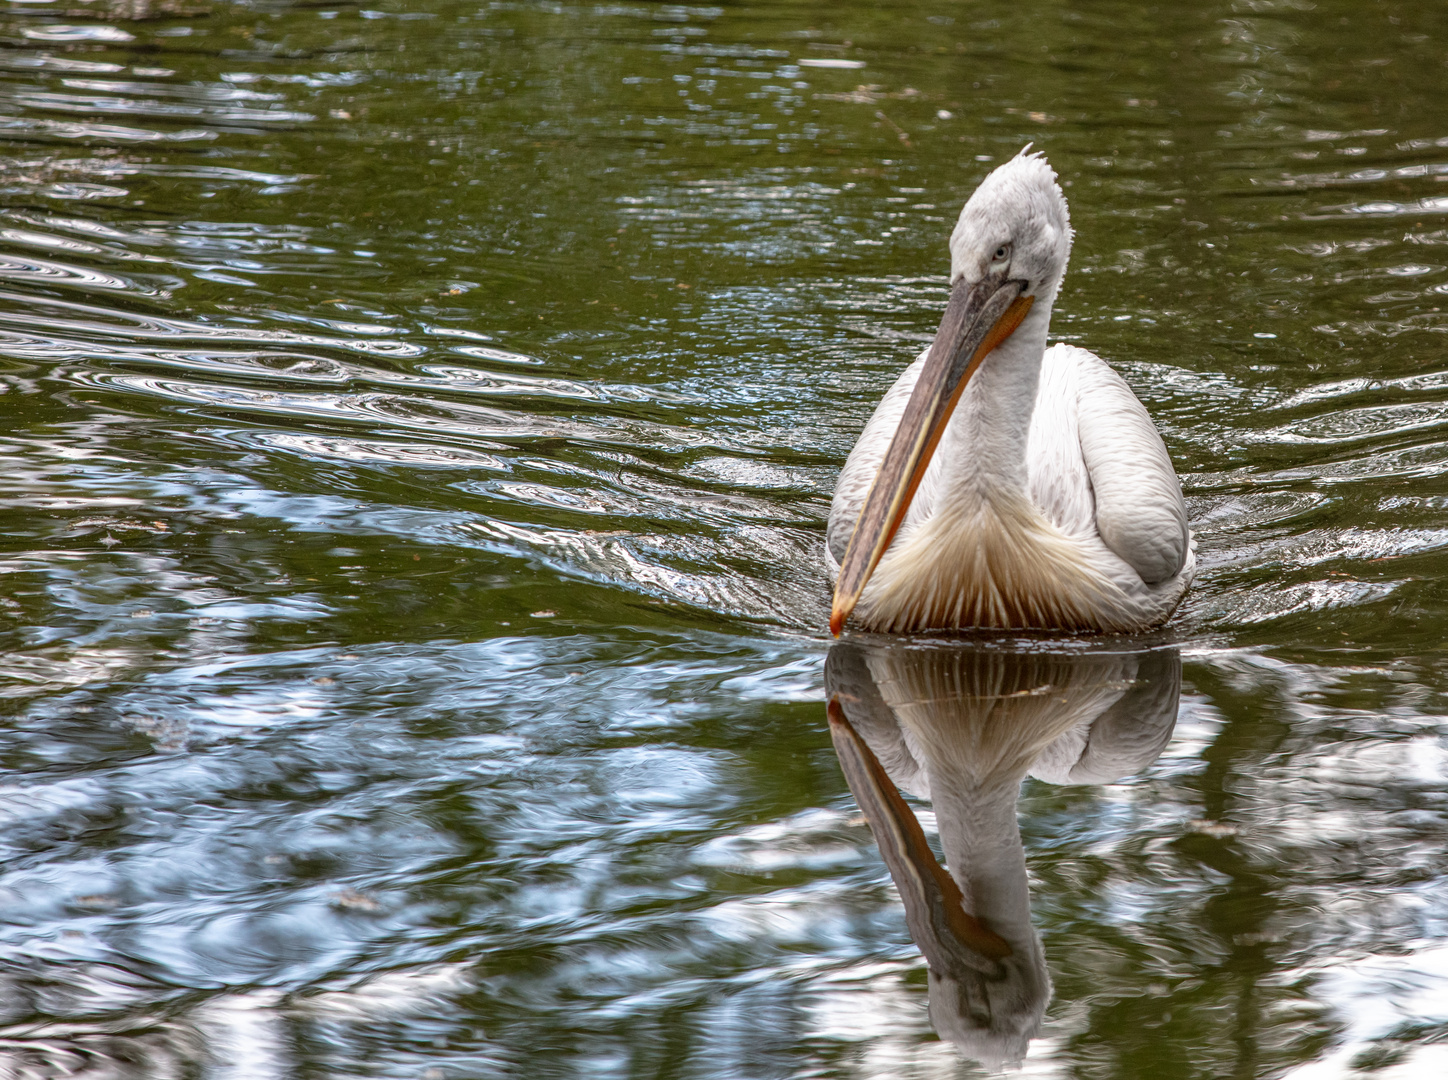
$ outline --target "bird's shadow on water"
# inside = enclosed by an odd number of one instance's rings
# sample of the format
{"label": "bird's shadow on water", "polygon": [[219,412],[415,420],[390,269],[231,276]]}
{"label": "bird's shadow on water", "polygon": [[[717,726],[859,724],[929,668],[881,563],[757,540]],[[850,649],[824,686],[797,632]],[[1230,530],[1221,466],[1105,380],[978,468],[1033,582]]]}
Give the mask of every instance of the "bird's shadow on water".
{"label": "bird's shadow on water", "polygon": [[[930,1022],[967,1057],[993,1068],[1021,1061],[1040,1028],[1052,989],[1040,938],[1032,924],[1026,860],[1017,819],[1017,802],[1025,776],[1060,785],[1109,783],[1149,767],[1166,747],[1175,725],[1181,688],[1180,650],[1167,640],[1000,638],[961,640],[850,636],[833,646],[825,664],[830,732],[845,777],[868,822],[903,901],[909,931],[927,960]],[[940,863],[902,792],[932,803],[945,867]]]}

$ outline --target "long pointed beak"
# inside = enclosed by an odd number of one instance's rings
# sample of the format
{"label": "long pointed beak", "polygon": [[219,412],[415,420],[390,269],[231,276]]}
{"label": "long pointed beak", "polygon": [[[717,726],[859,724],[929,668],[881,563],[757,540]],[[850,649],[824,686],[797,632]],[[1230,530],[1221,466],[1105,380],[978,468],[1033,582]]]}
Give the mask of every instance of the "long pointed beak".
{"label": "long pointed beak", "polygon": [[1028,284],[1022,280],[985,279],[972,285],[956,283],[923,369],[861,511],[844,558],[836,586],[830,623],[831,634],[838,637],[872,574],[899,527],[965,385],[987,355],[1014,332],[1029,311],[1034,297],[1020,295]]}

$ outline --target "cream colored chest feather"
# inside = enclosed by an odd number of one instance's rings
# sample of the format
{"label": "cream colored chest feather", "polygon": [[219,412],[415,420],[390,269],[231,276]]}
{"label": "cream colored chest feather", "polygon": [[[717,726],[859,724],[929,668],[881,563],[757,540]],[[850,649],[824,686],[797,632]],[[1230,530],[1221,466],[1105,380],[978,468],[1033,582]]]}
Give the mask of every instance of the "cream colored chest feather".
{"label": "cream colored chest feather", "polygon": [[1113,608],[1120,589],[1089,562],[1078,541],[1062,532],[1022,498],[998,503],[982,502],[970,507],[952,506],[931,515],[891,546],[862,597],[857,614],[873,630],[892,631],[913,628],[981,628],[1020,629],[1050,625],[1066,629],[1114,629],[1103,623],[1103,610]]}

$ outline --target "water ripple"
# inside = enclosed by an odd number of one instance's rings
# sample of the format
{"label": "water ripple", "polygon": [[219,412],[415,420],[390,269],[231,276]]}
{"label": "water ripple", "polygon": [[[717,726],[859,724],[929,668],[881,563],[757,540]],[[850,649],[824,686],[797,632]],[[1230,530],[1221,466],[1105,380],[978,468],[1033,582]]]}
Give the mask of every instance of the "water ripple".
{"label": "water ripple", "polygon": [[[10,5],[1,66],[0,428],[0,763],[0,1074],[185,1078],[225,1064],[232,1075],[945,1076],[961,1067],[929,1030],[928,977],[883,863],[832,758],[820,703],[828,585],[819,546],[835,472],[885,385],[933,333],[946,296],[949,222],[981,174],[1034,139],[1062,174],[1079,239],[1053,329],[1115,362],[1160,424],[1187,490],[1202,573],[1169,634],[1186,657],[1177,731],[1155,767],[1122,783],[1022,788],[1020,819],[1037,922],[1056,990],[1030,1070],[1127,1077],[1175,1059],[1207,1076],[1433,1069],[1441,1031],[1445,748],[1441,651],[1448,384],[1439,346],[1448,318],[1440,39],[1427,6],[1381,16],[1334,1],[1210,5],[1188,17],[1116,1],[1068,12],[834,8],[560,3],[399,11],[210,4],[204,17],[132,0],[85,17],[52,4]],[[1055,639],[991,647],[1073,652],[1084,645]]]}

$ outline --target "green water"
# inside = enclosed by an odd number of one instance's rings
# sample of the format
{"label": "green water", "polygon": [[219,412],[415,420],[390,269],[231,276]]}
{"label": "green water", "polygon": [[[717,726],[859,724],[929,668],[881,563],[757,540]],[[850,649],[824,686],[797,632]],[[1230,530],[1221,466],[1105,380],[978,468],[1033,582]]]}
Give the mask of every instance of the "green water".
{"label": "green water", "polygon": [[[1281,0],[1133,3],[380,3],[9,2],[0,25],[0,506],[0,1078],[948,1077],[978,1074],[931,1024],[922,948],[835,752],[824,708],[828,584],[820,552],[833,478],[877,397],[934,332],[944,300],[948,227],[984,172],[1033,141],[1061,174],[1078,236],[1053,331],[1112,360],[1153,413],[1181,475],[1198,543],[1198,582],[1163,636],[1114,646],[1130,673],[1181,664],[1175,731],[1122,775],[1036,767],[1017,808],[1033,925],[1049,981],[1024,1075],[1074,1078],[1437,1077],[1448,1071],[1448,572],[1448,117],[1448,7],[1432,3]],[[951,840],[931,804],[911,799],[930,844]],[[1044,670],[1097,670],[1059,642]]]}

